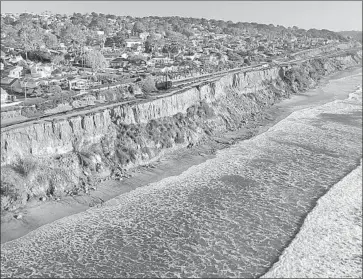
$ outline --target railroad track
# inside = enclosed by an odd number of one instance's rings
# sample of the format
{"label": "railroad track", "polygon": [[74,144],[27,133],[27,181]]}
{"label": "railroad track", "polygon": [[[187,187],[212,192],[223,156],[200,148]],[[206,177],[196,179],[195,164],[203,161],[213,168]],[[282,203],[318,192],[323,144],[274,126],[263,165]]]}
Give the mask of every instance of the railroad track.
{"label": "railroad track", "polygon": [[58,117],[66,116],[68,118],[77,115],[87,114],[96,111],[104,110],[110,108],[122,105],[136,103],[142,101],[148,101],[162,98],[183,92],[193,87],[197,84],[210,81],[213,79],[217,79],[233,72],[237,72],[242,71],[239,69],[233,69],[227,71],[209,74],[208,76],[196,77],[189,81],[184,81],[178,85],[177,89],[175,88],[170,89],[170,91],[159,95],[151,96],[147,99],[138,99],[126,101],[119,102],[112,104],[101,104],[93,106],[90,108],[87,107],[75,108],[70,111],[65,111],[49,115],[45,115],[31,118],[14,123],[5,124],[1,126],[1,131],[4,132],[11,129],[14,129],[18,126],[26,124],[30,125],[35,124],[41,121],[51,121]]}
{"label": "railroad track", "polygon": [[234,73],[236,73],[253,69],[254,70],[258,70],[264,65],[268,63],[262,63],[260,64],[246,67],[236,68],[224,71],[218,72],[213,73],[205,75],[194,77],[193,77],[179,81],[173,81],[173,87],[177,87],[186,86],[190,84],[201,82],[208,81],[211,79],[222,77],[229,74]]}
{"label": "railroad track", "polygon": [[[262,63],[260,64],[246,67],[242,67],[195,77],[191,77],[180,81],[173,81],[173,87],[162,94],[151,96],[146,99],[138,99],[119,102],[112,104],[99,104],[91,107],[91,108],[86,107],[77,108],[67,111],[31,118],[14,123],[5,124],[1,126],[1,131],[4,132],[15,128],[21,125],[28,124],[28,125],[35,124],[41,121],[51,121],[58,117],[62,117],[66,116],[67,118],[78,115],[85,115],[93,112],[107,109],[122,105],[149,101],[162,98],[183,92],[204,82],[210,82],[232,73],[244,72],[250,70],[255,70],[267,69],[271,67],[270,63]],[[336,52],[303,59],[281,62],[279,63],[301,63],[313,59],[333,56],[355,50],[361,50],[361,48],[353,48],[355,49],[343,50]],[[263,66],[267,64],[269,67]]]}

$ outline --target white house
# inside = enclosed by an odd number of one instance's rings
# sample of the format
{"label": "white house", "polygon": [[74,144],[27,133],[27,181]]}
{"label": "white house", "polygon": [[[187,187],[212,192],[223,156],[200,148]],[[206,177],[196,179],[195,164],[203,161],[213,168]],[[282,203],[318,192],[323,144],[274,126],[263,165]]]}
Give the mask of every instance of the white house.
{"label": "white house", "polygon": [[130,39],[126,39],[126,47],[130,48],[134,46],[135,45],[142,45],[143,43],[141,39],[139,38],[128,38]]}
{"label": "white house", "polygon": [[183,56],[184,59],[188,60],[192,60],[193,61],[196,57],[195,52],[194,54],[184,55]]}
{"label": "white house", "polygon": [[24,91],[27,90],[34,89],[39,86],[43,83],[43,81],[36,79],[25,79],[21,81],[20,80],[21,87]]}
{"label": "white house", "polygon": [[8,77],[15,78],[20,78],[22,70],[23,70],[23,67],[19,66],[17,66],[10,68],[10,70],[8,76]]}
{"label": "white house", "polygon": [[36,64],[30,68],[31,72],[31,76],[34,78],[40,78],[49,77],[51,76],[52,68],[49,66],[42,65],[38,64]]}
{"label": "white house", "polygon": [[68,81],[69,85],[69,90],[73,90],[71,89],[78,90],[83,90],[87,88],[88,86],[88,81],[80,78],[75,78]]}
{"label": "white house", "polygon": [[172,63],[173,61],[173,60],[166,56],[156,56],[151,59],[153,63],[154,62],[156,64],[165,64]]}
{"label": "white house", "polygon": [[19,55],[18,56],[14,56],[9,59],[9,63],[15,64],[24,59]]}
{"label": "white house", "polygon": [[146,40],[149,35],[149,32],[144,32],[139,34],[139,38],[144,41]]}
{"label": "white house", "polygon": [[123,58],[126,59],[130,56],[126,53],[124,53],[119,56]]}

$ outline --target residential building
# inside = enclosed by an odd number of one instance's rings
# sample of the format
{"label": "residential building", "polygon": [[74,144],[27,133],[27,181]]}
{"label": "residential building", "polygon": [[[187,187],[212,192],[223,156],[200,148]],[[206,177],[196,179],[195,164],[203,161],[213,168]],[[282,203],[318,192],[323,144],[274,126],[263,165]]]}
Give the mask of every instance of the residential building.
{"label": "residential building", "polygon": [[8,91],[13,92],[13,91],[18,92],[22,92],[21,86],[18,78],[5,77],[1,79],[0,83],[1,87],[2,87]]}
{"label": "residential building", "polygon": [[21,84],[22,91],[27,92],[27,90],[32,90],[36,88],[42,84],[43,82],[43,81],[36,79],[31,78],[27,78],[25,79],[20,81],[20,86]]}
{"label": "residential building", "polygon": [[22,74],[23,67],[19,66],[16,66],[11,68],[10,67],[8,77],[13,78],[20,78],[21,76],[21,72]]}
{"label": "residential building", "polygon": [[52,68],[49,66],[47,66],[39,64],[36,64],[31,67],[30,68],[31,72],[31,76],[34,78],[40,78],[49,77],[51,76]]}
{"label": "residential building", "polygon": [[144,32],[139,34],[139,38],[144,41],[146,40],[149,35],[149,32]]}
{"label": "residential building", "polygon": [[125,59],[121,57],[115,59],[111,61],[110,62],[110,67],[115,68],[125,67],[128,63],[129,62]]}
{"label": "residential building", "polygon": [[87,88],[88,87],[88,83],[87,80],[86,80],[79,78],[68,79],[69,86],[69,90],[83,90]]}
{"label": "residential building", "polygon": [[141,39],[136,37],[132,37],[128,39],[126,39],[125,44],[126,42],[126,47],[130,48],[134,46],[135,45],[140,45],[140,47],[143,43]]}
{"label": "residential building", "polygon": [[171,60],[173,59],[168,58],[170,57],[164,56],[156,56],[151,59],[155,64],[166,64],[174,62]]}
{"label": "residential building", "polygon": [[16,64],[22,60],[24,59],[19,55],[18,56],[14,56],[9,58],[9,63],[14,64]]}

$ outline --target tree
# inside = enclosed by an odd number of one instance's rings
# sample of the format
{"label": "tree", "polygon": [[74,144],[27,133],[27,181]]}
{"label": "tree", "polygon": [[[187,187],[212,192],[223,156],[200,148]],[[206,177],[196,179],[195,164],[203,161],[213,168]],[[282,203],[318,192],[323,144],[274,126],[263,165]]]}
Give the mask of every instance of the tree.
{"label": "tree", "polygon": [[5,23],[1,25],[4,26],[4,24],[12,25],[16,22],[15,21],[14,18],[9,16],[10,15],[6,15],[4,19],[4,22],[2,23]]}
{"label": "tree", "polygon": [[181,33],[186,36],[188,37],[188,39],[194,35],[194,33],[189,29],[184,28]]}
{"label": "tree", "polygon": [[63,41],[66,42],[77,42],[82,45],[85,43],[86,39],[86,35],[84,31],[78,26],[71,24],[69,24],[63,28],[60,35]]}
{"label": "tree", "polygon": [[44,38],[45,45],[49,48],[54,48],[58,46],[58,41],[56,36],[52,34],[46,34]]}
{"label": "tree", "polygon": [[236,53],[231,51],[228,51],[227,54],[229,60],[232,61],[242,61],[242,57]]}
{"label": "tree", "polygon": [[141,33],[145,31],[145,27],[142,22],[138,21],[134,24],[134,25],[132,29],[132,31],[134,34],[139,33]]}
{"label": "tree", "polygon": [[31,14],[27,13],[23,13],[19,15],[18,23],[21,24],[29,26],[30,26],[34,25],[32,23],[33,16]]}
{"label": "tree", "polygon": [[49,87],[49,92],[56,95],[60,94],[62,91],[61,87],[58,85],[54,85]]}
{"label": "tree", "polygon": [[144,79],[141,83],[141,90],[145,93],[147,94],[153,92],[153,91],[157,91],[157,89],[155,85],[155,81],[152,76],[148,76],[148,77]]}
{"label": "tree", "polygon": [[92,70],[97,72],[99,69],[103,69],[107,67],[108,66],[108,62],[107,61],[100,51],[93,50],[95,51],[90,51],[86,53],[85,53],[84,57],[86,65],[92,68]]}
{"label": "tree", "polygon": [[72,17],[70,18],[73,24],[76,25],[88,25],[87,20],[87,18],[83,15],[80,13],[74,13]]}
{"label": "tree", "polygon": [[153,39],[152,41],[149,37],[145,42],[145,52],[147,53],[151,53],[153,50],[155,45],[154,44]]}
{"label": "tree", "polygon": [[107,28],[107,21],[106,17],[98,16],[99,17],[94,17],[88,26],[90,29],[95,30],[99,29],[104,30]]}
{"label": "tree", "polygon": [[71,56],[69,53],[67,53],[64,55],[64,59],[66,62],[66,64],[70,64],[69,63],[72,57]]}
{"label": "tree", "polygon": [[28,58],[28,53],[29,51],[33,51],[37,49],[42,45],[43,45],[43,35],[40,31],[39,29],[33,29],[31,26],[25,25],[19,29],[18,33],[20,40],[21,44],[22,44],[25,51],[26,57],[26,61]]}
{"label": "tree", "polygon": [[[125,36],[123,35],[119,32],[117,35],[118,36],[110,37],[106,38],[104,45],[107,47],[114,47],[112,46],[120,47],[124,46],[125,42]],[[119,36],[120,34],[121,36]]]}
{"label": "tree", "polygon": [[65,61],[65,59],[64,55],[57,55],[52,58],[52,63],[58,66],[59,65]]}
{"label": "tree", "polygon": [[21,46],[18,30],[12,26],[8,25],[1,24],[1,34],[4,34],[5,38],[3,37],[1,38],[1,42],[5,45],[10,46],[14,46],[18,45]]}
{"label": "tree", "polygon": [[33,94],[37,97],[41,97],[44,93],[44,92],[41,87],[37,87],[33,92]]}

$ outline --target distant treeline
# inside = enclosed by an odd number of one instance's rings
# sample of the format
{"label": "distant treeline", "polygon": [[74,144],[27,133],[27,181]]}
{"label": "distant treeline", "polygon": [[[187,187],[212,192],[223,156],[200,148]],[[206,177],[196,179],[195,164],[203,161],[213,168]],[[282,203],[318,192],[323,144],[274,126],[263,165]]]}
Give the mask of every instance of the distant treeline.
{"label": "distant treeline", "polygon": [[349,37],[355,40],[362,42],[362,31],[343,31],[339,32],[339,34],[347,38]]}
{"label": "distant treeline", "polygon": [[[228,34],[234,36],[257,34],[271,36],[284,37],[294,36],[298,37],[305,36],[311,38],[338,39],[345,40],[345,37],[338,33],[324,29],[320,30],[314,29],[305,30],[295,26],[286,28],[280,25],[239,22],[200,18],[190,18],[174,16],[172,17],[162,17],[152,16],[140,18],[136,18],[129,16],[119,16],[108,14],[94,13],[86,14],[75,13],[70,17],[58,14],[54,15],[51,22],[38,15],[23,13],[16,19],[9,15],[1,17],[1,27],[2,43],[7,46],[14,47],[18,47],[26,51],[32,51],[44,46],[51,48],[59,46],[59,43],[71,43],[75,45],[81,44],[86,45],[98,43],[103,44],[107,37],[112,37],[115,44],[122,45],[129,36],[137,35],[143,32],[149,32],[150,36],[150,40],[160,42],[165,38],[183,44],[189,44],[187,39],[206,31],[216,34]],[[103,31],[103,35],[99,35],[99,31]],[[161,33],[162,37],[154,36]]]}

